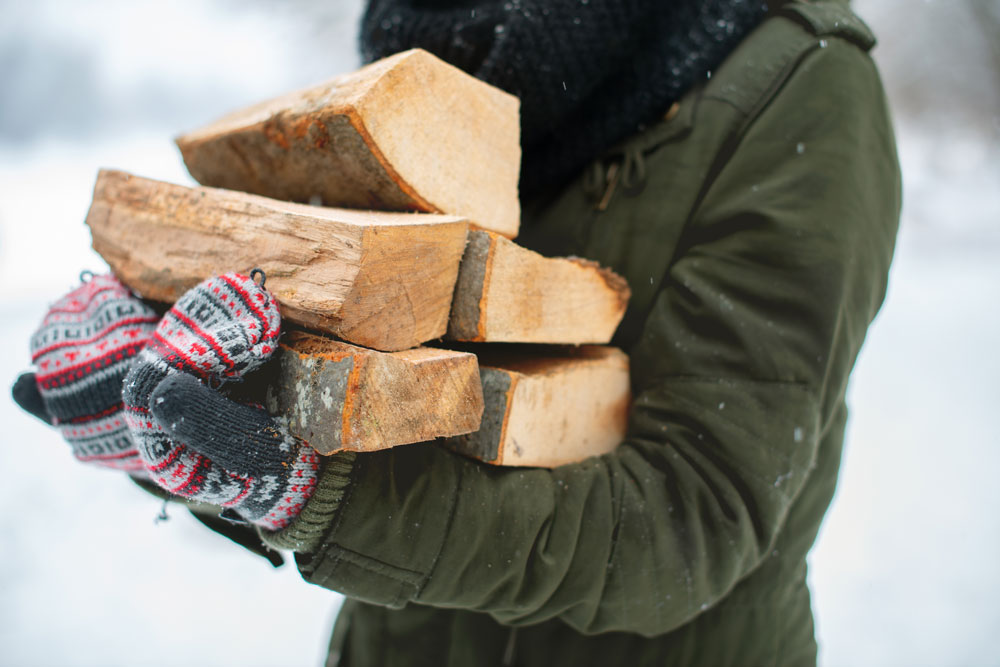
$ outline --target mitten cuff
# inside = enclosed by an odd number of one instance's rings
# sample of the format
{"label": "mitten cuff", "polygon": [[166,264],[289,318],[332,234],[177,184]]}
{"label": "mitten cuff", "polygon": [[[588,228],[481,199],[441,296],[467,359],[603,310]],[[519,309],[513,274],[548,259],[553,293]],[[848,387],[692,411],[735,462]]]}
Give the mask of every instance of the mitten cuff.
{"label": "mitten cuff", "polygon": [[355,452],[342,452],[326,459],[313,493],[296,518],[284,529],[274,532],[263,530],[259,531],[262,540],[269,546],[275,549],[286,549],[301,553],[308,553],[316,550],[333,527],[341,502],[349,483],[356,456]]}

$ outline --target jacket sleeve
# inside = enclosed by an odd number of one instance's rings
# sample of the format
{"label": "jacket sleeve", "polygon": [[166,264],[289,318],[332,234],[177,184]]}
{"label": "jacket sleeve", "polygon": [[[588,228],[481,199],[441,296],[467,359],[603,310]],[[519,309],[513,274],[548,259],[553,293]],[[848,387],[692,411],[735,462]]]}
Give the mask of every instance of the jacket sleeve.
{"label": "jacket sleeve", "polygon": [[848,375],[866,331],[883,298],[898,218],[900,176],[879,77],[866,54],[835,38],[808,55],[718,165],[691,217],[631,358],[635,400],[627,438],[614,453],[552,470],[491,468],[428,444],[358,456],[348,479],[335,481],[343,493],[336,513],[304,512],[303,520],[322,527],[322,536],[299,541],[298,565],[307,579],[369,602],[398,607],[410,602],[483,611],[508,624],[531,623],[558,617],[580,632],[629,631],[651,636],[677,628],[722,597],[755,568],[770,551],[798,494],[809,479],[823,433],[843,395]]}

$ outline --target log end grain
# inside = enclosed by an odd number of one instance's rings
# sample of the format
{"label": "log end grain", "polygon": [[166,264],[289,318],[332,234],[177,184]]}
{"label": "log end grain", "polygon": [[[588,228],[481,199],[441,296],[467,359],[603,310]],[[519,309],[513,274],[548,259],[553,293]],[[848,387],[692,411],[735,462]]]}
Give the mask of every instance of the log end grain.
{"label": "log end grain", "polygon": [[452,305],[448,334],[450,339],[469,342],[512,342],[566,344],[602,344],[610,341],[625,312],[630,295],[626,281],[615,273],[591,261],[574,258],[547,258],[498,235],[480,231],[472,231],[461,264]]}
{"label": "log end grain", "polygon": [[611,452],[624,438],[631,399],[627,356],[615,348],[601,346],[563,347],[547,346],[543,347],[515,346],[511,348],[483,350],[478,354],[486,409],[479,432],[448,440],[448,445],[459,452],[495,465],[553,467]]}

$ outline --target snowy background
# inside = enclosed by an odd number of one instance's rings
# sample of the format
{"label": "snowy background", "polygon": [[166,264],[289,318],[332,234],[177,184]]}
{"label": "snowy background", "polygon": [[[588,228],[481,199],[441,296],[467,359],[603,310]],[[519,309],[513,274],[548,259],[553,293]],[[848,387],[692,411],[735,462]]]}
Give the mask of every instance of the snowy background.
{"label": "snowy background", "polygon": [[[870,333],[851,386],[852,414],[839,492],[811,558],[814,604],[823,665],[1000,665],[995,635],[1000,621],[1000,483],[1000,431],[995,414],[1000,358],[996,350],[1000,293],[1000,57],[1000,4],[995,0],[857,0],[854,5],[882,39],[876,52],[896,114],[905,185],[905,211],[887,302]],[[116,0],[0,2],[0,367],[0,385],[6,386],[27,365],[27,338],[51,300],[75,285],[81,268],[102,269],[83,224],[97,168],[116,167],[169,182],[190,183],[171,138],[239,107],[354,68],[357,0],[321,4],[183,0],[167,3]],[[0,623],[0,665],[317,665],[321,660],[340,597],[302,582],[292,566],[276,570],[206,530],[177,509],[169,522],[153,525],[160,505],[118,476],[76,464],[58,437],[0,396]]]}

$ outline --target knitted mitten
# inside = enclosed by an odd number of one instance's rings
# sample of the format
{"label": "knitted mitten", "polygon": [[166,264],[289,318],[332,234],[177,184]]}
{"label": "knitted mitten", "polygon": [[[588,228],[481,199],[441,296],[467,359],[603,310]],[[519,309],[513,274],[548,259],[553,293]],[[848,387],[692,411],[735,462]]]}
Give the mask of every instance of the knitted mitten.
{"label": "knitted mitten", "polygon": [[227,508],[222,516],[237,516],[271,531],[286,526],[297,514],[315,487],[318,465],[317,453],[291,436],[282,422],[271,418],[262,408],[237,404],[205,385],[237,379],[259,367],[272,353],[280,333],[280,318],[276,301],[249,277],[231,273],[204,281],[184,295],[164,317],[126,379],[124,393],[127,422],[153,481],[173,494]]}
{"label": "knitted mitten", "polygon": [[145,469],[131,438],[122,413],[122,383],[130,365],[153,331],[159,315],[137,298],[112,275],[94,276],[56,302],[47,313],[30,342],[32,357],[37,372],[22,375],[15,384],[12,392],[15,399],[25,410],[58,427],[78,460],[142,475]]}

